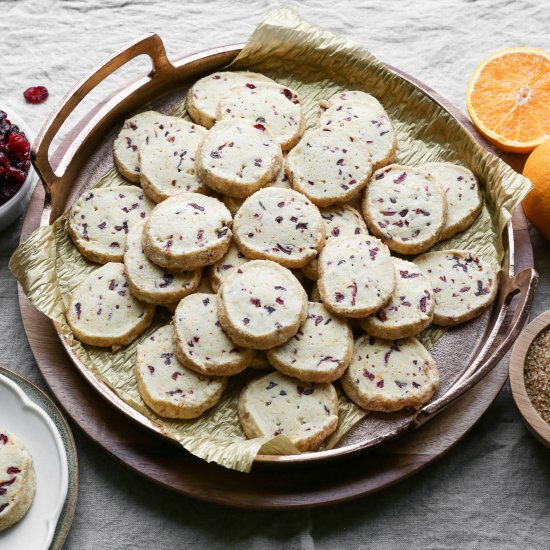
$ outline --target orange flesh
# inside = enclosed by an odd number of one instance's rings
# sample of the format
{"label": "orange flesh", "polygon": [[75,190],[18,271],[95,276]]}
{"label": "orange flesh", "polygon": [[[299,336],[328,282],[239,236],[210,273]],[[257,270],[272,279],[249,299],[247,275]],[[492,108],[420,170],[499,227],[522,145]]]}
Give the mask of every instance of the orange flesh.
{"label": "orange flesh", "polygon": [[509,140],[521,142],[529,142],[550,134],[550,60],[536,54],[519,52],[506,54],[491,61],[481,70],[471,95],[471,103],[479,119],[487,128]]}

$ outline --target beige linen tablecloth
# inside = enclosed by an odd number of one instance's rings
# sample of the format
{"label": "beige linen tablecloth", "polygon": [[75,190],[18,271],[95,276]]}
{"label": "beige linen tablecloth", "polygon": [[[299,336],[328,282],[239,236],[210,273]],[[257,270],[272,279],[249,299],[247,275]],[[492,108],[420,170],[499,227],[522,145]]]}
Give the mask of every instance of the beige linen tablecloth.
{"label": "beige linen tablecloth", "polygon": [[[550,452],[537,443],[525,429],[506,386],[484,417],[462,442],[424,472],[382,493],[347,504],[312,511],[270,512],[233,510],[202,503],[170,493],[140,478],[103,453],[74,428],[80,463],[80,486],[77,512],[65,547],[71,550],[217,548],[301,549],[342,548],[418,549],[443,548],[484,549],[548,548],[550,537]],[[74,83],[123,44],[149,30],[161,35],[171,58],[214,46],[244,41],[275,2],[256,0],[238,2],[210,0],[179,2],[105,0],[99,3],[85,0],[0,0],[0,103],[10,105],[22,115],[36,133],[53,107]],[[306,0],[286,2],[305,18],[362,43],[380,59],[410,73],[465,110],[464,95],[469,76],[480,61],[497,49],[514,45],[530,45],[550,49],[550,18],[547,0],[420,0],[414,1],[370,0],[358,1]],[[20,221],[0,233],[0,356],[2,363],[46,389],[25,338],[18,307],[16,285],[6,265],[19,240]],[[550,246],[532,232],[541,283],[532,314],[538,314],[550,307]],[[103,95],[144,70],[144,64],[137,62],[131,71],[115,75],[78,110],[81,115]],[[46,85],[52,97],[41,106],[25,105],[21,92],[30,85]]]}

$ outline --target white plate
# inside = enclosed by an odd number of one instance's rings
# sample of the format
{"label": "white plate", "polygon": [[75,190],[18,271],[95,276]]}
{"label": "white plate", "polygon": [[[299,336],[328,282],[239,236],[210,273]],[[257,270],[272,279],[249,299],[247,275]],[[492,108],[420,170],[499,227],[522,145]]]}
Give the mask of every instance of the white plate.
{"label": "white plate", "polygon": [[57,523],[64,505],[68,489],[68,468],[66,452],[59,431],[44,410],[30,400],[19,386],[4,376],[0,375],[0,428],[12,432],[20,438],[32,456],[36,474],[36,495],[27,515],[18,523],[5,531],[0,532],[0,549],[5,550],[47,550],[52,542]]}

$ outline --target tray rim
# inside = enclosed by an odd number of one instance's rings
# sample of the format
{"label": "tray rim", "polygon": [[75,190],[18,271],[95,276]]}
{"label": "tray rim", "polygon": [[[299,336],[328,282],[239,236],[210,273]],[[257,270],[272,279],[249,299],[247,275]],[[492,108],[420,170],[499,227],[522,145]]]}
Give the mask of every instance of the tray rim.
{"label": "tray rim", "polygon": [[[60,324],[53,322],[57,334],[66,352],[75,366],[93,388],[105,399],[130,418],[148,429],[169,439],[174,440],[170,435],[165,433],[161,426],[126,403],[104,382],[97,378],[94,373],[81,364],[68,344],[60,329]],[[290,464],[316,463],[349,455],[378,445],[383,442],[391,440],[401,433],[414,427],[415,418],[413,416],[410,422],[404,428],[400,428],[374,441],[363,443],[359,442],[333,449],[297,455],[257,455],[254,462],[272,464]],[[483,147],[491,153],[496,154],[495,149],[475,131],[467,119],[458,117],[459,111],[430,88],[404,72],[387,65],[389,69],[410,83],[453,117]],[[176,70],[198,61],[205,61],[223,54],[235,57],[245,44],[236,44],[212,48],[179,59],[171,65]],[[466,378],[466,374],[477,359],[481,363],[500,328],[504,319],[505,311],[492,324],[487,326],[486,333],[492,336],[487,343],[478,346],[476,355],[470,365],[466,367],[463,374],[454,382],[445,395]],[[512,219],[504,232],[508,246],[504,261],[504,270],[507,266],[509,276],[514,276],[514,240]],[[146,77],[128,83],[116,93],[105,101],[116,106],[115,102],[120,92],[130,89],[132,93],[140,89],[152,77]],[[62,157],[60,164],[67,165],[81,149],[72,145]],[[41,225],[48,225],[47,205],[41,216]],[[186,79],[180,77],[179,81]]]}

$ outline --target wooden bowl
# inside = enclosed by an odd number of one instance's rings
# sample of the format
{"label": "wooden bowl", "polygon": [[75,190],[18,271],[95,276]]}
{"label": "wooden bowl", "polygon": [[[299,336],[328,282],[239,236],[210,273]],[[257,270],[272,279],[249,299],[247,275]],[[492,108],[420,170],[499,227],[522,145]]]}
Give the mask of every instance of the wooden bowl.
{"label": "wooden bowl", "polygon": [[509,369],[509,374],[512,393],[515,402],[521,414],[529,429],[538,440],[546,446],[550,448],[550,426],[538,413],[527,394],[524,377],[524,367],[528,351],[532,343],[540,333],[550,326],[550,310],[545,312],[536,318],[528,325],[517,339],[512,350]]}

